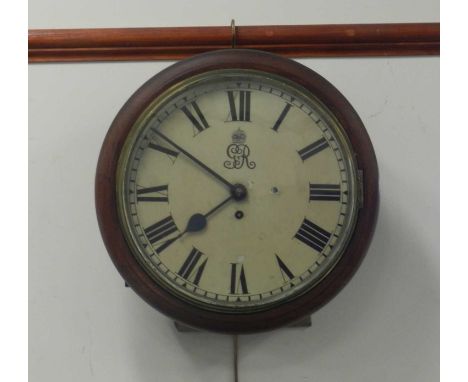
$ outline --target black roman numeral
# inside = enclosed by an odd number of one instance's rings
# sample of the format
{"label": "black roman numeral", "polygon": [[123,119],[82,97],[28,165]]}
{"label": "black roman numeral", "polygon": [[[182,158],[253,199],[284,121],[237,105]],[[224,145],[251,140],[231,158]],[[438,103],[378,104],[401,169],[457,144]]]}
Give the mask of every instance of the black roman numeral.
{"label": "black roman numeral", "polygon": [[292,106],[291,104],[287,103],[283,110],[282,111],[279,117],[272,128],[274,131],[278,131],[278,129],[282,123]]}
{"label": "black roman numeral", "polygon": [[[168,202],[168,185],[163,185],[161,186],[157,186],[145,188],[141,188],[137,190],[137,202]],[[153,193],[157,195],[147,195]]]}
{"label": "black roman numeral", "polygon": [[238,109],[236,106],[236,99],[233,91],[227,91],[230,111],[231,121],[246,121],[250,122],[251,98],[251,91],[239,91],[238,104]]}
{"label": "black roman numeral", "polygon": [[206,120],[199,107],[195,101],[194,101],[190,103],[192,107],[195,112],[196,116],[194,116],[192,112],[186,107],[188,106],[183,106],[181,109],[187,117],[192,123],[195,128],[200,132],[209,127],[209,126]]}
{"label": "black roman numeral", "polygon": [[[171,216],[169,216],[150,226],[144,230],[147,237],[151,244],[155,244],[178,230],[176,225]],[[160,253],[176,240],[179,236],[167,240],[155,250]]]}
{"label": "black roman numeral", "polygon": [[340,185],[336,184],[337,185],[329,184],[310,184],[310,188],[309,201],[313,200],[322,201],[340,201],[341,195]]}
{"label": "black roman numeral", "polygon": [[207,258],[199,264],[198,264],[204,255],[204,254],[195,248],[193,248],[185,261],[182,265],[178,273],[181,277],[189,281],[198,286],[203,272],[205,268],[207,262]]}
{"label": "black roman numeral", "polygon": [[239,294],[239,290],[241,294],[249,294],[248,290],[246,280],[243,264],[231,263],[231,273],[230,294]]}
{"label": "black roman numeral", "polygon": [[298,151],[298,153],[303,161],[316,154],[328,147],[328,143],[325,138],[322,138]]}
{"label": "black roman numeral", "polygon": [[159,151],[172,157],[175,158],[179,155],[179,153],[166,147],[155,144],[151,142],[150,142],[148,146],[149,147],[157,151]]}
{"label": "black roman numeral", "polygon": [[298,231],[295,235],[295,239],[296,238],[304,243],[310,247],[320,252],[324,249],[328,242],[330,238],[331,234],[305,218],[302,224]]}
{"label": "black roman numeral", "polygon": [[285,282],[294,278],[295,277],[294,275],[281,259],[278,255],[275,254],[277,262],[281,272],[283,279]]}

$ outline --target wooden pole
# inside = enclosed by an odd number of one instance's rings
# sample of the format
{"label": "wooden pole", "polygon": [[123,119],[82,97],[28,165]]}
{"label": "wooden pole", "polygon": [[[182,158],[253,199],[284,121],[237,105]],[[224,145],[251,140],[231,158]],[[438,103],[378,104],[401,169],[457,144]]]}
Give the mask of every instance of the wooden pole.
{"label": "wooden pole", "polygon": [[354,57],[440,55],[440,23],[408,23],[406,24],[362,24],[316,25],[254,26],[140,28],[76,29],[43,29],[29,30],[28,41],[28,55],[30,63],[51,62],[129,61],[175,60],[211,50],[231,48],[234,40],[237,48],[257,49],[271,52],[290,57]]}

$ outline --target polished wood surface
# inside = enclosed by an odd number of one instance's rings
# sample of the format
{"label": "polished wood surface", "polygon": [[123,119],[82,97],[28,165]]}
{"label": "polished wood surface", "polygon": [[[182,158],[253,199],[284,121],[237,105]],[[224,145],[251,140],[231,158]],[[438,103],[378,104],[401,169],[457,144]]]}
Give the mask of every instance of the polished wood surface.
{"label": "polished wood surface", "polygon": [[440,55],[440,23],[404,23],[402,24],[367,24],[240,26],[233,28],[229,26],[195,27],[135,28],[71,29],[29,29],[28,40],[28,55],[30,63],[53,62],[129,61],[178,60],[195,54],[214,50],[231,48],[234,40],[236,48],[256,49],[270,52],[289,57],[339,57]]}

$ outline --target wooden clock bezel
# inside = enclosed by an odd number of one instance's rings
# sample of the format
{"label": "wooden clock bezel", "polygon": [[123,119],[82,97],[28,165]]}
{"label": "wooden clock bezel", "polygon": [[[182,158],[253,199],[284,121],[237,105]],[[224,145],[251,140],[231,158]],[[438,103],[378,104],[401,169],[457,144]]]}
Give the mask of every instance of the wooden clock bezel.
{"label": "wooden clock bezel", "polygon": [[[202,54],[177,63],[162,71],[149,80],[134,93],[117,114],[104,140],[98,162],[95,183],[96,210],[101,233],[108,252],[115,265],[126,282],[136,293],[152,306],[175,320],[195,328],[226,333],[244,333],[270,330],[296,321],[312,313],[328,302],[346,285],[358,268],[366,252],[373,234],[377,218],[379,199],[377,162],[371,142],[361,120],[351,105],[337,89],[322,77],[310,69],[296,62],[266,52],[238,49],[229,49]],[[128,134],[136,121],[154,99],[176,84],[198,74],[218,69],[251,69],[282,76],[300,85],[319,99],[335,116],[344,129],[354,151],[357,167],[362,173],[362,208],[359,209],[354,231],[344,252],[331,271],[316,285],[304,294],[265,310],[248,313],[227,313],[207,310],[184,301],[157,284],[138,263],[128,245],[119,219],[117,207],[116,179],[119,157]]]}

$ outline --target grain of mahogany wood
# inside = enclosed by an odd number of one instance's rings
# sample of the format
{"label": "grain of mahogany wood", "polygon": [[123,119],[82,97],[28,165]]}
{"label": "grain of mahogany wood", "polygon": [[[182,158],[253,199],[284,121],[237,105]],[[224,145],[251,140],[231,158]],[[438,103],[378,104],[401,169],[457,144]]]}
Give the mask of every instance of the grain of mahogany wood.
{"label": "grain of mahogany wood", "polygon": [[[54,29],[28,30],[29,63],[46,62],[116,61],[171,60],[183,58],[207,51],[231,48],[233,35],[231,27],[189,27],[143,28],[65,29]],[[264,50],[289,57],[388,56],[435,55],[440,54],[440,23],[407,23],[405,24],[369,24],[242,26],[235,28],[235,37],[236,47],[241,48]]]}

